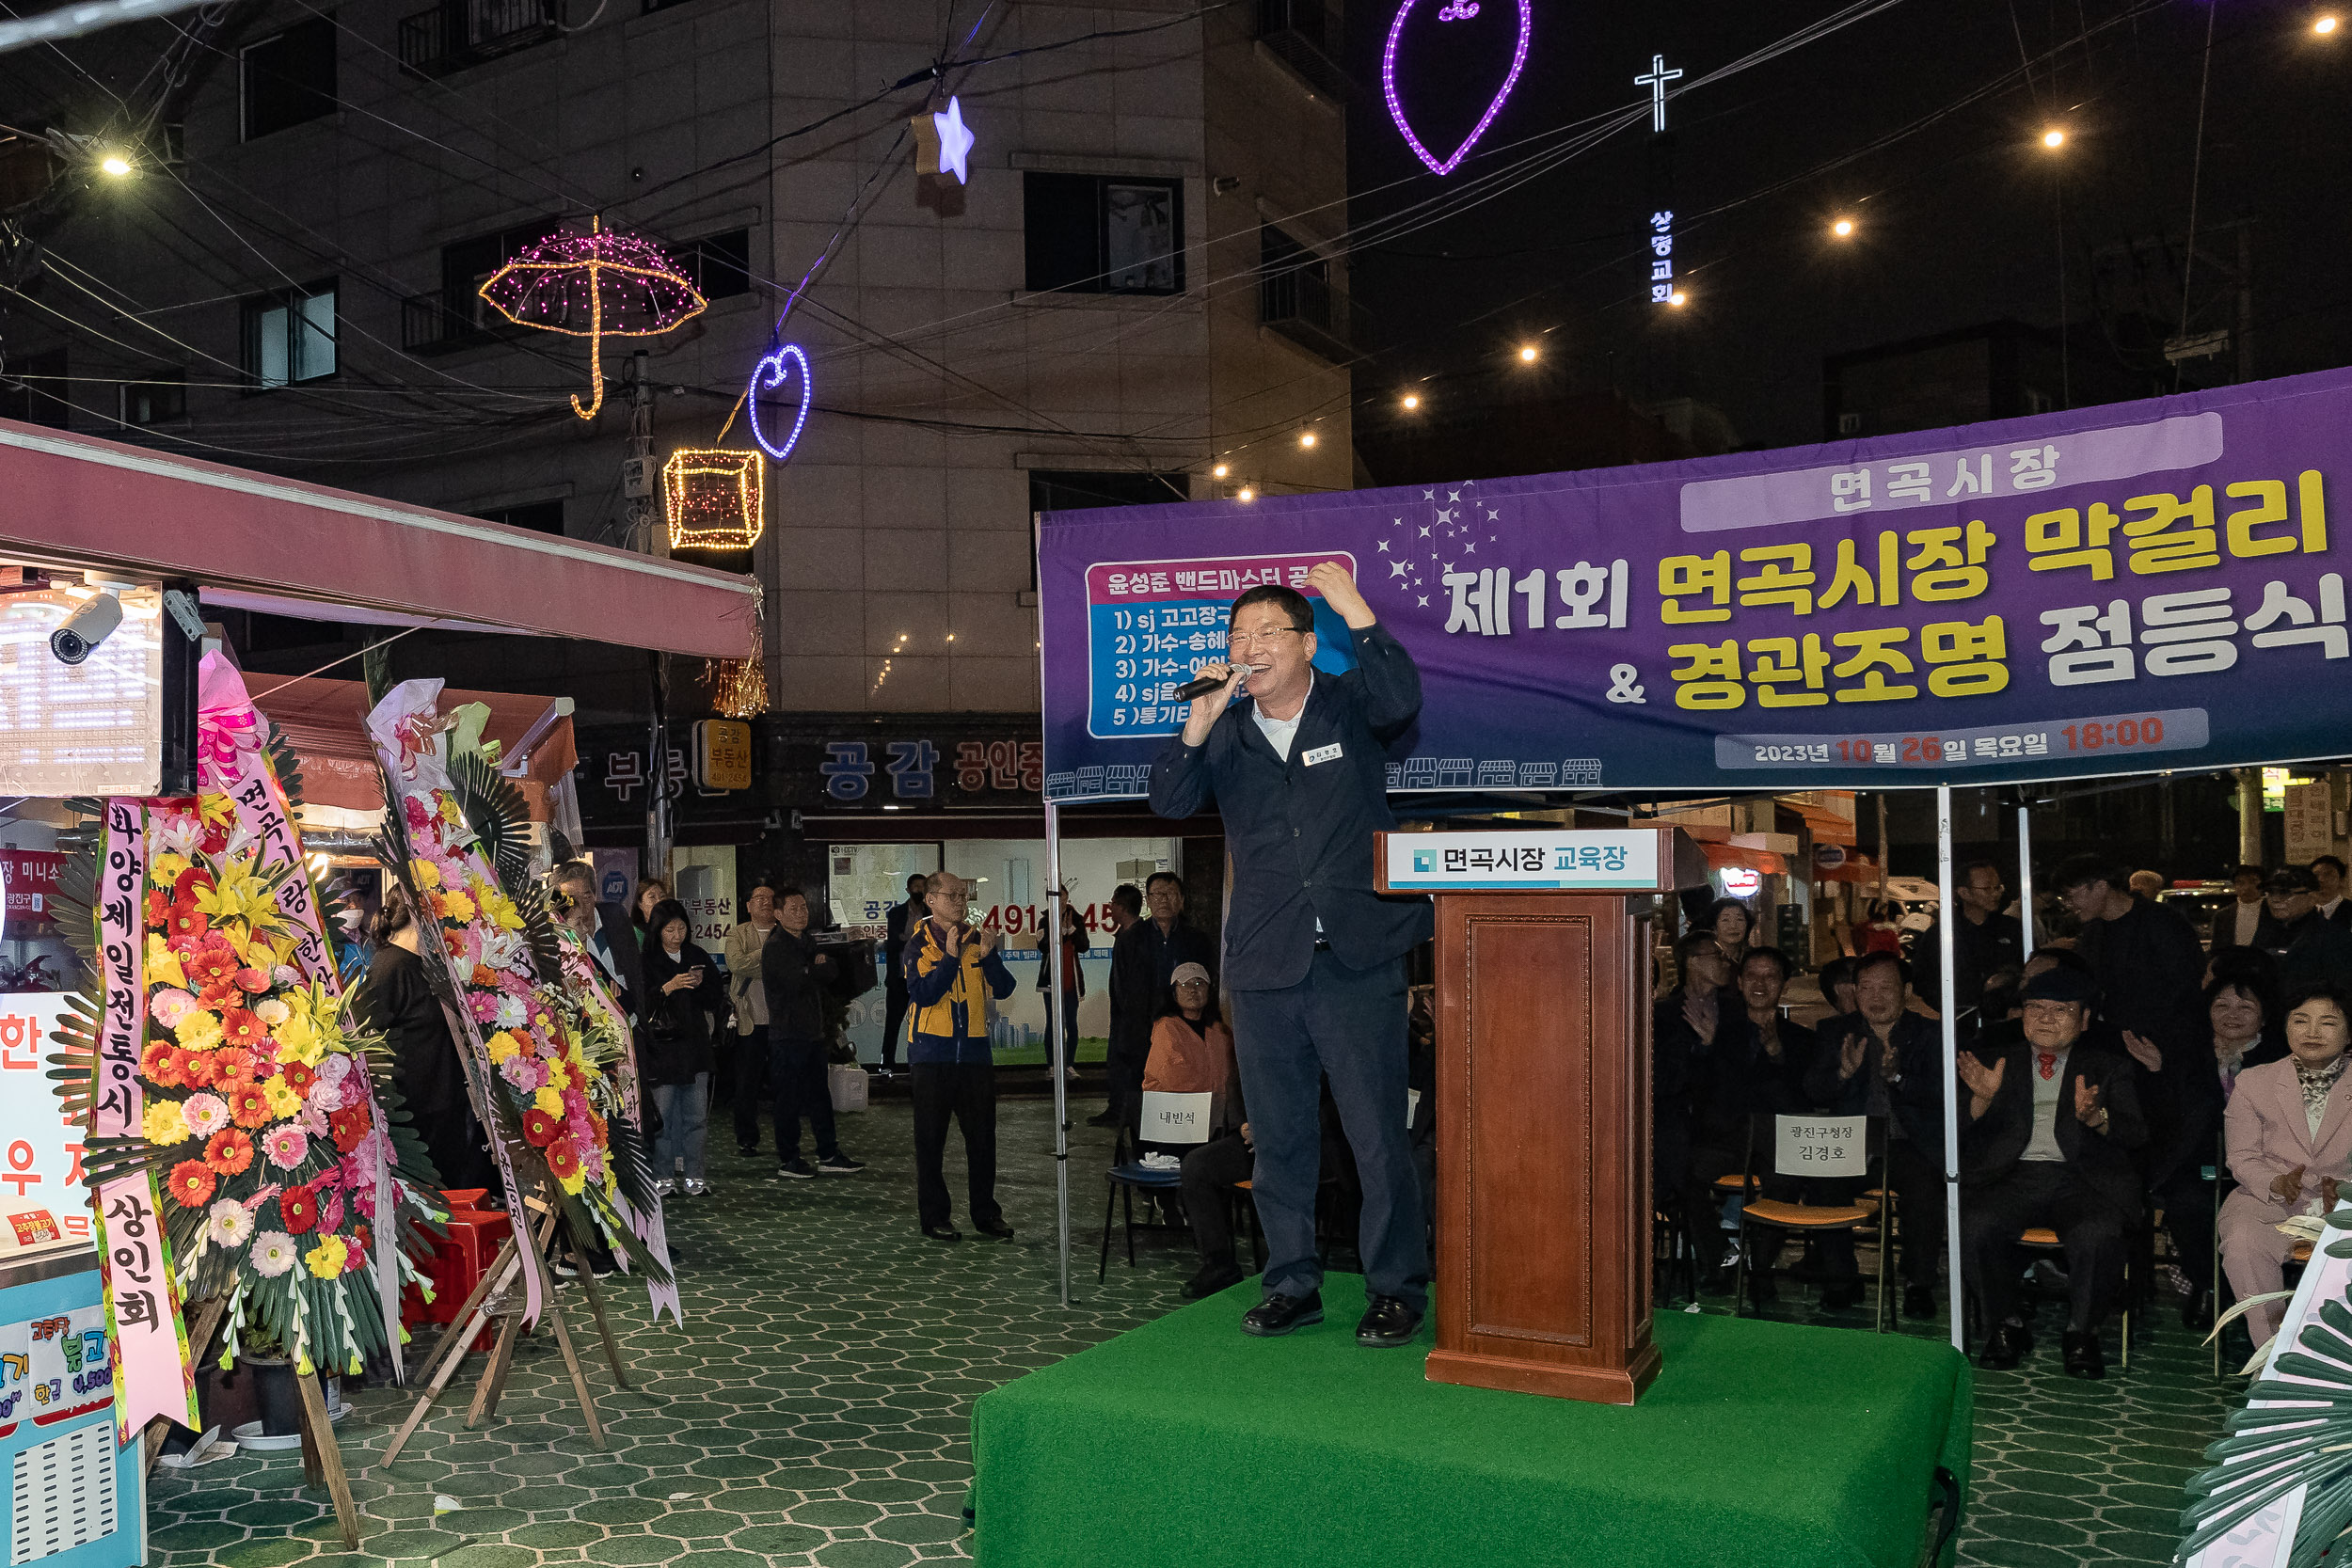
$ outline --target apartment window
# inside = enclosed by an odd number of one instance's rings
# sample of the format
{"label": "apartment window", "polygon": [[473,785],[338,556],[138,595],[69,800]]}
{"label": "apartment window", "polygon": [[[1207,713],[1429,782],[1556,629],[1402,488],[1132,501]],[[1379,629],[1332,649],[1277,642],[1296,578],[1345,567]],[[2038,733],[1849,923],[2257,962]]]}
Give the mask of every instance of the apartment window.
{"label": "apartment window", "polygon": [[328,18],[317,18],[245,47],[239,52],[244,139],[249,141],[334,112],[337,88],[335,24]]}
{"label": "apartment window", "polygon": [[1062,511],[1184,501],[1190,499],[1188,476],[1183,472],[1031,470],[1030,475],[1030,503],[1032,512]]}
{"label": "apartment window", "polygon": [[443,303],[452,324],[461,330],[486,330],[502,325],[506,319],[478,293],[488,279],[516,255],[561,228],[560,220],[550,217],[534,220],[444,246],[441,257]]}
{"label": "apartment window", "polygon": [[706,299],[714,300],[751,293],[752,286],[749,257],[749,230],[738,229],[705,237],[683,247],[682,258],[687,275]]}
{"label": "apartment window", "polygon": [[1025,176],[1026,288],[1033,292],[1169,294],[1184,291],[1182,183],[1177,181],[1031,172]]}
{"label": "apartment window", "polygon": [[69,389],[67,354],[63,348],[8,358],[5,371],[0,371],[0,418],[61,429],[69,428]]}
{"label": "apartment window", "polygon": [[152,426],[182,422],[187,419],[186,370],[177,367],[158,367],[144,371],[136,380],[124,383],[119,388],[121,423],[131,426]]}
{"label": "apartment window", "polygon": [[479,519],[558,536],[564,534],[563,499],[558,499],[537,502],[476,512],[469,515]]}
{"label": "apartment window", "polygon": [[337,284],[331,279],[296,290],[277,292],[245,302],[245,367],[249,383],[262,389],[273,388],[331,377],[337,371]]}

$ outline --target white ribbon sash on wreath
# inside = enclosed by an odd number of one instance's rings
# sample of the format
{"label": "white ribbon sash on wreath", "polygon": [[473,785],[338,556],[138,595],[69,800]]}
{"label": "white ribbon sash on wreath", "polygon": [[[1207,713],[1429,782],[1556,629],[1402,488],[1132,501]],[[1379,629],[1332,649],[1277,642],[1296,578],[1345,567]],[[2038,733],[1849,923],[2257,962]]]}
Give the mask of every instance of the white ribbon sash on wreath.
{"label": "white ribbon sash on wreath", "polygon": [[[605,972],[580,934],[567,928],[558,928],[565,976],[586,1005],[600,1009],[622,1040],[622,1055],[616,1070],[625,1114],[632,1127],[643,1128],[633,1035],[627,1014],[607,985]],[[649,1210],[635,1210],[616,1189],[613,1199],[633,1230],[672,1278],[669,1282],[648,1279],[647,1286],[652,1318],[657,1323],[664,1307],[682,1325],[682,1307],[667,1246],[665,1222],[660,1195],[651,1193]]]}
{"label": "white ribbon sash on wreath", "polygon": [[[114,1381],[117,1444],[125,1446],[156,1417],[196,1427],[194,1381],[168,1241],[162,1220],[160,1193],[151,1168],[98,1183],[94,1207]],[[143,960],[146,865],[146,804],[135,799],[111,799],[106,805],[96,890],[98,955],[103,1000],[95,1068],[92,1134],[100,1139],[141,1136],[145,1105],[138,1074],[147,1015]]]}
{"label": "white ribbon sash on wreath", "polygon": [[[207,653],[199,669],[199,777],[200,790],[229,798],[240,827],[256,844],[255,872],[265,875],[282,865],[290,868],[276,899],[298,937],[294,958],[306,981],[323,984],[328,994],[341,1000],[343,989],[313,881],[292,816],[291,802],[268,761],[264,744],[266,728],[236,668],[217,654]],[[375,1172],[373,1212],[373,1271],[395,1381],[405,1381],[401,1344],[398,1224],[385,1221],[398,1212],[388,1116],[374,1101],[372,1076],[362,1079],[370,1098],[371,1126],[362,1164],[372,1164]],[[424,1207],[439,1212],[438,1194],[423,1197]]]}

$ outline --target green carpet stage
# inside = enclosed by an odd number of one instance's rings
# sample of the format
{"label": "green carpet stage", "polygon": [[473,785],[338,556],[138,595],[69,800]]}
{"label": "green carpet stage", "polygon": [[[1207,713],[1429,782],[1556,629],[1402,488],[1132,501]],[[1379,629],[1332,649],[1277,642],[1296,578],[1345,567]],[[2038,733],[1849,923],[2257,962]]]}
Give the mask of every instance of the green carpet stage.
{"label": "green carpet stage", "polygon": [[1636,1407],[1621,1408],[1429,1383],[1422,1376],[1429,1332],[1416,1349],[1373,1353],[1352,1342],[1363,1298],[1359,1277],[1335,1275],[1326,1283],[1327,1323],[1275,1341],[1242,1336],[1236,1322],[1257,1292],[1254,1280],[993,1390],[974,1406],[976,1557],[987,1568],[1426,1568],[1430,1565],[1804,1568],[1915,1568],[1943,1465],[1966,1488],[1972,1388],[1966,1361],[1947,1344],[1888,1335],[1666,1312],[1655,1320],[1665,1368]]}

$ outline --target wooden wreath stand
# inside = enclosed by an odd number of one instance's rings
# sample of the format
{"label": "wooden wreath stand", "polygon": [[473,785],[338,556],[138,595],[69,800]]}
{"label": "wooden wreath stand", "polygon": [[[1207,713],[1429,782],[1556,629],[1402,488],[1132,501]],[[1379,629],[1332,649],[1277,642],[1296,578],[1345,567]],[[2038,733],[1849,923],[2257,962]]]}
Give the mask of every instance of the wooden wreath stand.
{"label": "wooden wreath stand", "polygon": [[1437,1162],[1436,1346],[1425,1365],[1429,1380],[1616,1404],[1632,1404],[1661,1366],[1651,1334],[1650,954],[1656,895],[1705,881],[1705,862],[1690,838],[1672,828],[1602,832],[1534,831],[1378,834],[1375,875],[1380,891],[1433,893],[1436,906]]}
{"label": "wooden wreath stand", "polygon": [[[495,1414],[524,1324],[523,1306],[509,1294],[523,1268],[534,1270],[540,1281],[544,1313],[551,1327],[594,1445],[600,1451],[608,1447],[598,1412],[572,1340],[548,1264],[559,1216],[545,1186],[526,1201],[526,1214],[516,1216],[516,1227],[484,1273],[420,1374],[427,1379],[425,1388],[376,1463],[379,1469],[390,1466],[453,1378],[470,1347],[494,1317],[500,1325],[469,1409],[466,1426],[475,1428]],[[630,1386],[590,1262],[577,1238],[567,1238],[576,1278],[581,1287],[616,1383],[625,1390]]]}
{"label": "wooden wreath stand", "polygon": [[[301,1449],[306,1485],[325,1484],[331,1496],[345,1547],[357,1550],[359,1541],[358,1510],[324,1393],[322,1375],[315,1370],[295,1378],[300,1399]],[[226,1310],[226,1298],[211,1297],[197,1306],[188,1338],[194,1365],[206,1359]],[[150,1422],[144,1434],[144,1466],[151,1474],[173,1422],[159,1417]]]}

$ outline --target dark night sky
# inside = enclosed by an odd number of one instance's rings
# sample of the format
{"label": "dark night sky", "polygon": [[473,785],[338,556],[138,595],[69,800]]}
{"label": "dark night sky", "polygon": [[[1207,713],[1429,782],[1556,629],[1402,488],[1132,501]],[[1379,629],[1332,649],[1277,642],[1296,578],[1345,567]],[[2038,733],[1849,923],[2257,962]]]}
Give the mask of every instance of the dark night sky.
{"label": "dark night sky", "polygon": [[[1544,333],[1545,372],[1577,390],[1614,386],[1640,399],[1690,395],[1724,408],[1749,445],[1819,440],[1823,356],[2006,317],[2054,327],[2060,318],[2060,194],[2067,305],[2081,354],[2102,352],[2091,273],[2102,247],[2186,231],[2207,8],[2187,0],[1908,0],[1820,41],[1669,103],[1679,261],[1692,302],[1676,312],[1649,304],[1644,239],[1655,150],[1647,120],[1489,202],[1355,254],[1351,279],[1378,352],[1357,389],[1376,409],[1406,378],[1436,373],[1431,399],[1474,394],[1488,376],[1512,376],[1511,348]],[[2214,226],[2253,219],[2255,373],[2282,375],[2352,361],[2352,220],[2344,196],[2352,108],[2352,6],[2332,39],[2310,31],[2324,6],[2258,0],[2220,5],[2215,33],[2198,226],[2208,249],[2234,257],[2235,238]],[[1535,0],[1532,49],[1518,85],[1475,152],[1446,182],[1420,172],[1380,98],[1380,55],[1395,2],[1350,16],[1349,66],[1362,88],[1350,112],[1354,224],[1359,228],[1531,151],[1505,148],[1646,95],[1631,82],[1660,51],[1692,81],[1838,9],[1835,5],[1682,3],[1574,7]],[[1410,116],[1452,123],[1423,139],[1450,150],[1500,80],[1517,18],[1509,0],[1485,0],[1476,19],[1439,24],[1437,0],[1420,0],[1406,31],[1399,83]],[[2166,274],[2142,297],[2168,317],[2178,310],[2177,277]],[[1825,228],[1840,213],[1862,224],[1854,242],[1831,242]],[[2069,146],[2054,157],[2035,138],[2050,123],[2069,129]],[[1872,151],[1873,143],[1939,113],[1934,120]]]}

